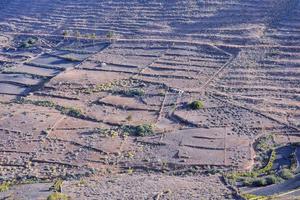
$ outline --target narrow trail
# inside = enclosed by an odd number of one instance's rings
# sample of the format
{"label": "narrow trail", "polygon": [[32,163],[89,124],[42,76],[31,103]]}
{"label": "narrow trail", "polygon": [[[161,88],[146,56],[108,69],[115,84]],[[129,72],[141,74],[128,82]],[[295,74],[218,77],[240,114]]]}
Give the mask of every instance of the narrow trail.
{"label": "narrow trail", "polygon": [[[179,44],[196,45],[209,45],[217,47],[218,46],[224,46],[232,48],[250,48],[254,47],[265,48],[280,48],[278,47],[286,48],[290,48],[291,46],[275,44],[263,44],[263,43],[239,45],[222,42],[209,42],[193,41],[184,39],[180,40],[176,39],[172,39],[150,38],[136,39],[134,38],[117,38],[113,41],[120,42],[137,42],[135,43],[144,42],[156,42],[175,43]],[[3,35],[7,35],[11,37],[14,36],[24,35],[25,36],[49,37],[56,37],[63,38],[63,37],[64,36],[55,34],[39,33],[33,33],[11,32],[4,32]],[[64,38],[66,39],[75,39],[91,41],[99,42],[108,41],[108,38],[104,36],[98,36],[94,39],[84,37],[68,36]],[[293,45],[293,48],[298,49],[300,49],[300,47],[294,47]]]}

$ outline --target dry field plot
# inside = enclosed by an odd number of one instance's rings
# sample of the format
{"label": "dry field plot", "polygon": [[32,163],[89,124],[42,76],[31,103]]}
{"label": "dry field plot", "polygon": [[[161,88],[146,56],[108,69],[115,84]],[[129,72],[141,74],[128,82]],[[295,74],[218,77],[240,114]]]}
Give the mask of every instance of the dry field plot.
{"label": "dry field plot", "polygon": [[161,159],[162,161],[167,163],[182,164],[198,165],[217,166],[234,166],[243,168],[247,168],[251,160],[251,141],[246,137],[228,136],[226,128],[216,128],[206,129],[201,128],[197,129],[186,129],[167,134],[157,137],[158,136],[137,140],[142,143],[155,146],[149,150],[154,152],[153,155],[157,160]]}

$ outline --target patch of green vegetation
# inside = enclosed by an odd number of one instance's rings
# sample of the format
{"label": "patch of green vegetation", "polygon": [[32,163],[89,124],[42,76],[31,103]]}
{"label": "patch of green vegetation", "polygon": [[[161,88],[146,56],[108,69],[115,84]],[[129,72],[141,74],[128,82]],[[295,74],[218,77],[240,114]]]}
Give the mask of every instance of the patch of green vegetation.
{"label": "patch of green vegetation", "polygon": [[58,56],[58,57],[67,61],[75,62],[79,62],[82,60],[69,56]]}
{"label": "patch of green vegetation", "polygon": [[37,39],[33,38],[29,38],[27,39],[21,43],[20,48],[29,48],[35,45],[37,41]]}
{"label": "patch of green vegetation", "polygon": [[276,158],[276,151],[274,150],[272,150],[269,160],[267,164],[264,168],[258,170],[257,173],[259,174],[263,174],[267,173],[272,169],[274,162]]}
{"label": "patch of green vegetation", "polygon": [[56,192],[62,192],[62,188],[63,180],[59,179],[55,181],[52,187],[53,191]]}
{"label": "patch of green vegetation", "polygon": [[70,198],[70,197],[62,193],[56,192],[52,194],[47,197],[47,200],[69,200]]}
{"label": "patch of green vegetation", "polygon": [[82,113],[82,111],[76,108],[69,107],[57,106],[56,105],[56,109],[61,111],[61,113],[72,117],[79,118],[85,118],[85,117]]}
{"label": "patch of green vegetation", "polygon": [[75,36],[77,39],[81,37],[82,36],[80,32],[79,31],[75,31]]}
{"label": "patch of green vegetation", "polygon": [[251,177],[249,178],[254,178],[258,176],[259,175],[255,172],[254,171],[250,172],[234,172],[226,175],[227,178],[234,181],[234,182],[241,179],[247,178]]}
{"label": "patch of green vegetation", "polygon": [[291,164],[290,168],[291,170],[292,171],[296,170],[297,166],[297,156],[295,150],[294,151],[290,156]]}
{"label": "patch of green vegetation", "polygon": [[286,169],[282,169],[279,174],[280,174],[280,178],[281,177],[284,179],[290,179],[294,177],[294,175],[291,171],[291,170],[284,168]]}
{"label": "patch of green vegetation", "polygon": [[123,80],[115,81],[106,83],[98,84],[93,87],[86,89],[83,90],[83,93],[89,94],[94,93],[106,91],[111,91],[113,87],[118,86],[122,84],[128,84],[127,81],[129,80],[124,79]]}
{"label": "patch of green vegetation", "polygon": [[92,33],[91,35],[90,33],[90,38],[92,39],[96,39],[97,37],[96,33]]}
{"label": "patch of green vegetation", "polygon": [[129,90],[125,90],[113,91],[113,93],[121,95],[128,97],[140,97],[145,95],[145,91],[141,89],[127,89]]}
{"label": "patch of green vegetation", "polygon": [[273,143],[274,139],[273,135],[269,135],[267,136],[261,137],[256,141],[254,146],[255,150],[261,152],[265,152],[273,148],[274,146],[274,144]]}
{"label": "patch of green vegetation", "polygon": [[268,186],[269,185],[274,184],[282,182],[282,179],[281,178],[276,176],[277,175],[272,175],[265,177],[265,178]]}
{"label": "patch of green vegetation", "polygon": [[[55,107],[56,105],[56,104],[50,101],[32,101],[33,104],[38,106],[47,107]],[[26,100],[27,103],[29,100]]]}
{"label": "patch of green vegetation", "polygon": [[143,137],[145,136],[149,136],[154,134],[154,126],[151,124],[142,124],[144,125],[132,126],[128,126],[130,125],[124,126],[123,126],[120,128],[122,133],[128,133],[130,135]]}
{"label": "patch of green vegetation", "polygon": [[113,31],[109,31],[106,35],[106,36],[108,39],[112,39],[114,36],[115,35]]}
{"label": "patch of green vegetation", "polygon": [[276,157],[276,151],[274,150],[272,150],[269,160],[266,166],[260,169],[251,171],[252,172],[236,172],[226,175],[228,176],[225,177],[229,179],[231,183],[237,183],[235,182],[240,181],[246,186],[263,186],[268,185],[279,182],[281,179],[277,177],[273,176],[261,177],[263,176],[271,173],[274,161],[275,161]]}
{"label": "patch of green vegetation", "polygon": [[62,34],[64,37],[64,38],[70,35],[69,31],[65,30],[64,30]]}
{"label": "patch of green vegetation", "polygon": [[83,119],[87,117],[82,113],[82,111],[76,108],[70,107],[66,107],[58,105],[53,102],[49,101],[40,101],[26,100],[23,98],[18,101],[18,103],[24,104],[22,103],[31,104],[38,106],[53,108],[61,112],[61,113],[72,117],[79,118]]}
{"label": "patch of green vegetation", "polygon": [[268,185],[267,184],[267,182],[265,178],[255,178],[252,183],[252,186],[259,187]]}
{"label": "patch of green vegetation", "polygon": [[9,182],[5,182],[1,184],[0,185],[0,192],[3,192],[8,191],[11,186],[11,183]]}
{"label": "patch of green vegetation", "polygon": [[189,107],[193,110],[198,110],[204,108],[204,103],[202,101],[198,100],[194,101],[189,104]]}
{"label": "patch of green vegetation", "polygon": [[260,196],[252,194],[242,194],[241,196],[246,200],[269,200],[272,198],[270,197],[264,196]]}

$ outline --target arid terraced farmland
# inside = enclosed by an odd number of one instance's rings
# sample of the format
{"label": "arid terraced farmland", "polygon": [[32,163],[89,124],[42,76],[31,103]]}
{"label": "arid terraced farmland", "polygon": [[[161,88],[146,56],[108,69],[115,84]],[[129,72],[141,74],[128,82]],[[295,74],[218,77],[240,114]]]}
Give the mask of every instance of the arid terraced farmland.
{"label": "arid terraced farmland", "polygon": [[90,0],[0,0],[0,199],[26,200],[87,199],[197,199],[206,200],[241,199],[300,199],[300,2],[296,0],[153,0],[149,1],[133,0],[129,1],[117,0],[102,1]]}

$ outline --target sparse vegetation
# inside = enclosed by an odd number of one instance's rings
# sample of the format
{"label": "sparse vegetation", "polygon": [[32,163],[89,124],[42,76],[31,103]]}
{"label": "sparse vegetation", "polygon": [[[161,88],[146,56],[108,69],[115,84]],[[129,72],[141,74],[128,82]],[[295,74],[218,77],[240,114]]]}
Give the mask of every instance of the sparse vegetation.
{"label": "sparse vegetation", "polygon": [[271,175],[269,176],[268,176],[265,178],[268,185],[279,183],[283,180],[275,175]]}
{"label": "sparse vegetation", "polygon": [[70,107],[66,107],[59,105],[56,104],[50,101],[45,100],[43,101],[38,100],[36,101],[30,100],[26,100],[22,98],[22,99],[19,100],[18,103],[24,103],[31,104],[39,106],[53,108],[59,111],[63,114],[73,117],[78,118],[86,118],[86,117],[82,112],[81,110],[76,108]]}
{"label": "sparse vegetation", "polygon": [[[299,147],[290,147],[290,143],[300,141],[297,134],[300,127],[298,97],[299,77],[300,5],[298,0],[244,1],[134,1],[52,1],[2,0],[0,4],[1,13],[0,56],[0,97],[1,173],[0,195],[11,199],[34,198],[38,195],[50,200],[69,199],[68,195],[81,199],[95,199],[100,198],[123,199],[130,194],[131,198],[142,199],[146,196],[158,200],[180,196],[180,199],[204,198],[209,199],[230,199],[239,198],[241,193],[278,194],[282,197],[297,195],[296,191],[288,191],[282,186],[278,190],[260,187],[282,182],[294,184],[298,175]],[[219,177],[222,173],[230,173],[235,170],[229,177],[233,187]],[[245,194],[243,198],[253,200],[268,199],[268,197]],[[119,192],[115,189],[125,185],[135,187],[122,187]],[[35,185],[20,185],[26,181]],[[22,99],[21,104],[17,104],[15,99]],[[60,177],[66,181],[53,181]],[[173,195],[167,188],[175,189]],[[194,191],[184,192],[185,187]]]}
{"label": "sparse vegetation", "polygon": [[267,184],[267,182],[265,178],[255,178],[252,183],[252,185],[257,187],[266,186]]}
{"label": "sparse vegetation", "polygon": [[284,168],[286,169],[282,169],[280,172],[280,176],[284,179],[290,179],[294,177],[294,175],[291,171],[291,170]]}
{"label": "sparse vegetation", "polygon": [[63,34],[64,38],[68,37],[70,35],[69,31],[65,30],[64,29]]}
{"label": "sparse vegetation", "polygon": [[233,183],[240,181],[244,184],[242,185],[251,186],[257,186],[255,187],[263,186],[279,182],[280,180],[280,178],[278,178],[272,175],[265,177],[262,176],[270,174],[273,166],[273,164],[276,158],[276,151],[274,150],[272,150],[269,160],[266,166],[260,169],[251,171],[252,172],[239,172],[228,174],[227,177]]}
{"label": "sparse vegetation", "polygon": [[99,84],[94,86],[87,89],[85,89],[81,92],[88,94],[100,92],[105,91],[109,91],[113,89],[111,88],[122,85],[126,85],[129,84],[130,81],[126,79],[122,79],[124,80],[115,81],[106,83]]}

